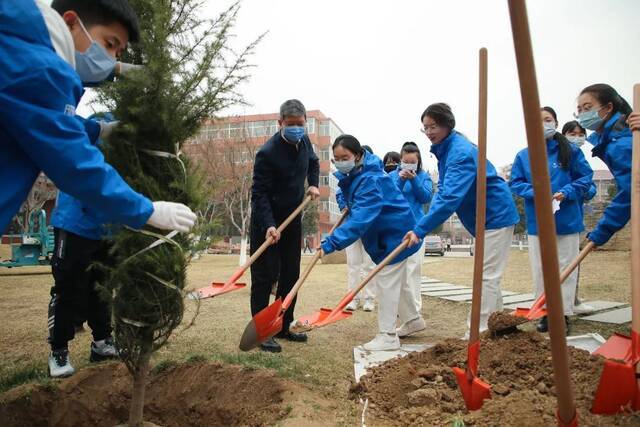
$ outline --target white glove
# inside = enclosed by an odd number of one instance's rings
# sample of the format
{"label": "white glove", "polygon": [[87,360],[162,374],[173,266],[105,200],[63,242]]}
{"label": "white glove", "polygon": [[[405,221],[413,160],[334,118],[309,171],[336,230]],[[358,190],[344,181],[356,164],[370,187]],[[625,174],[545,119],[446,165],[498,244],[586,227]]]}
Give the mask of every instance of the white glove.
{"label": "white glove", "polygon": [[109,122],[103,121],[99,121],[100,128],[99,139],[103,140],[107,138],[111,135],[113,131],[120,123],[119,121],[113,121]]}
{"label": "white glove", "polygon": [[119,66],[120,67],[115,69],[120,71],[117,72],[118,75],[122,76],[132,71],[134,71],[144,69],[144,65],[126,63],[122,62],[118,62]]}
{"label": "white glove", "polygon": [[153,202],[154,211],[147,223],[147,224],[160,229],[169,230],[176,230],[180,232],[189,232],[194,225],[197,217],[191,210],[189,207],[179,203],[160,201],[158,202]]}

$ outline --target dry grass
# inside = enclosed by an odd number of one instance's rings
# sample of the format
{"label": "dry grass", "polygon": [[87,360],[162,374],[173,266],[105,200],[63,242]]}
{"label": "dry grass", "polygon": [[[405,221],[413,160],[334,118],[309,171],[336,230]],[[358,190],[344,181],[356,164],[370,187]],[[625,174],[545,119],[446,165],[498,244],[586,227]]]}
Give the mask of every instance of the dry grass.
{"label": "dry grass", "polygon": [[[191,328],[178,331],[167,346],[156,354],[155,362],[180,361],[195,357],[211,358],[255,366],[274,368],[284,376],[303,383],[334,401],[336,422],[350,424],[356,415],[357,405],[347,399],[348,389],[353,377],[352,347],[369,340],[376,332],[376,314],[359,311],[350,319],[313,332],[308,344],[282,343],[285,351],[279,355],[263,354],[259,352],[241,353],[237,347],[246,323],[250,320],[249,290],[245,289],[216,298],[202,301],[196,322]],[[47,268],[0,269],[0,288],[3,293],[0,303],[0,379],[34,369],[45,370],[48,347],[46,340],[47,307],[52,279],[50,275],[33,273],[48,272]],[[629,277],[628,253],[600,252],[591,255],[582,272],[581,293],[585,298],[627,301]],[[296,311],[297,315],[308,314],[324,306],[332,306],[344,295],[346,287],[346,265],[317,265],[301,292]],[[424,298],[423,310],[429,329],[408,342],[433,342],[445,337],[460,337],[464,333],[468,305],[448,302],[433,298]],[[189,284],[196,289],[214,280],[225,280],[237,267],[237,256],[206,256],[191,265],[188,272]],[[471,285],[472,258],[425,258],[424,275],[455,283]],[[505,289],[524,292],[531,291],[527,254],[513,251],[503,283]],[[90,333],[82,333],[70,345],[73,363],[78,369],[88,364]],[[185,324],[190,320],[196,304],[188,300]],[[592,329],[593,323],[582,322],[576,329]],[[310,257],[303,257],[304,266]],[[244,279],[250,283],[248,272]]]}
{"label": "dry grass", "polygon": [[[605,300],[625,302],[630,302],[630,253],[615,251],[597,251],[590,254],[581,265],[579,294],[581,298],[587,300]],[[473,257],[457,258],[444,258],[434,257],[430,263],[424,267],[423,274],[447,282],[470,286],[472,285]],[[526,251],[512,250],[502,283],[503,289],[516,292],[529,293],[533,292],[528,254]]]}

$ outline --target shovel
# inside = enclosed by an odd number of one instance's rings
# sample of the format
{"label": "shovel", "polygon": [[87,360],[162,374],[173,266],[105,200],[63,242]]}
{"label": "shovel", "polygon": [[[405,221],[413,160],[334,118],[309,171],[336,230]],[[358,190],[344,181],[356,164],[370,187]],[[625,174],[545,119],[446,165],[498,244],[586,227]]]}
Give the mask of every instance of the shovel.
{"label": "shovel", "polygon": [[[306,268],[284,300],[278,298],[270,305],[256,314],[246,327],[242,336],[239,347],[243,351],[248,351],[256,347],[281,331],[283,326],[283,318],[286,311],[313,268],[322,255],[322,250],[317,250],[309,264]],[[345,209],[337,223],[332,228],[328,234],[332,234],[336,228],[340,226],[348,214],[348,210]]]}
{"label": "shovel", "polygon": [[525,122],[534,192],[536,218],[538,226],[541,251],[541,259],[547,303],[552,361],[558,408],[557,413],[558,424],[562,426],[577,426],[577,414],[572,387],[569,366],[564,317],[560,284],[560,272],[556,241],[555,224],[552,208],[552,201],[547,156],[540,113],[540,104],[532,45],[525,0],[510,0],[508,1]]}
{"label": "shovel", "polygon": [[401,252],[407,248],[409,242],[403,239],[403,242],[392,251],[381,263],[377,265],[357,287],[349,292],[346,296],[342,298],[335,308],[331,309],[322,307],[319,311],[307,316],[294,320],[290,326],[290,330],[297,333],[310,331],[351,317],[352,313],[344,310],[345,308],[364,287],[385,267],[398,256]]}
{"label": "shovel", "polygon": [[479,337],[484,255],[484,245],[486,214],[486,174],[487,98],[487,48],[481,48],[479,55],[479,110],[478,163],[476,193],[476,242],[474,254],[474,268],[470,331],[468,346],[467,363],[466,370],[456,367],[452,368],[468,410],[477,410],[481,408],[485,399],[490,399],[491,386],[477,377],[479,361],[480,342]]}
{"label": "shovel", "polygon": [[[269,246],[273,244],[273,238],[269,237],[265,241],[245,263],[238,269],[234,273],[228,281],[224,283],[220,282],[212,282],[211,285],[201,288],[189,294],[190,299],[203,299],[213,297],[237,290],[246,287],[246,283],[237,283],[237,281],[244,273],[266,250]],[[311,200],[311,196],[307,196],[303,201],[285,220],[277,229],[280,233],[295,219]]]}
{"label": "shovel", "polygon": [[[517,307],[515,311],[511,315],[513,319],[512,323],[508,325],[504,325],[504,327],[494,332],[499,332],[540,318],[547,315],[547,312],[545,307],[546,301],[545,293],[542,293],[533,303],[530,308],[522,307]],[[592,242],[588,242],[579,254],[562,272],[560,278],[560,285],[567,279],[590,252],[596,248],[596,245]]]}
{"label": "shovel", "polygon": [[[633,131],[633,139],[631,195],[631,282],[632,304],[632,325],[630,337],[619,334],[613,336],[594,353],[614,360],[606,360],[599,384],[591,410],[594,414],[614,414],[630,408],[635,411],[640,410],[640,386],[638,382],[637,365],[640,360],[640,131]],[[640,111],[640,84],[635,84],[634,89],[634,111]]]}

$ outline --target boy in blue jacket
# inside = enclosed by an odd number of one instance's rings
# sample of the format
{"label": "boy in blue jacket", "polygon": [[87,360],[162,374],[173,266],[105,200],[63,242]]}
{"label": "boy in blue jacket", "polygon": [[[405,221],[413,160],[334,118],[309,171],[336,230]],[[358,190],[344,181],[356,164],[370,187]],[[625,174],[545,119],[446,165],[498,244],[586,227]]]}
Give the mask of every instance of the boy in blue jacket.
{"label": "boy in blue jacket", "polygon": [[[431,152],[438,158],[439,183],[428,212],[419,222],[415,228],[406,235],[412,245],[418,244],[420,240],[449,218],[455,212],[468,232],[475,237],[476,207],[477,147],[455,129],[455,118],[449,106],[443,103],[437,103],[429,106],[422,114],[421,120],[424,127],[423,131],[432,143]],[[492,312],[502,311],[502,296],[500,288],[500,281],[505,269],[510,249],[514,226],[520,219],[507,183],[498,175],[494,166],[487,160],[487,185],[485,249],[480,327],[481,331],[486,331],[488,318]]]}
{"label": "boy in blue jacket", "polygon": [[[129,38],[136,40],[138,32],[135,15],[125,0],[56,0],[51,7],[39,0],[7,0],[0,3],[0,179],[10,184],[0,195],[0,230],[4,229],[18,209],[40,171],[44,171],[60,189],[80,199],[100,222],[122,223],[138,229],[146,224],[159,228],[186,232],[194,225],[195,215],[189,208],[181,204],[166,202],[152,202],[144,196],[133,191],[105,161],[100,151],[91,144],[87,131],[91,127],[75,116],[75,109],[83,92],[82,82],[107,78],[115,68],[116,56],[126,48]],[[75,372],[69,363],[64,334],[60,334],[49,360],[49,370],[52,376],[67,376]],[[52,263],[65,258],[67,247],[57,239]],[[108,344],[106,335],[98,344]]]}
{"label": "boy in blue jacket", "polygon": [[[359,239],[374,263],[378,264],[402,242],[406,229],[415,226],[415,218],[407,202],[388,175],[383,170],[382,161],[376,156],[365,151],[356,138],[350,135],[340,135],[332,145],[337,170],[336,174],[349,214],[343,224],[322,242],[321,247],[323,255],[344,249]],[[378,333],[374,339],[362,346],[368,351],[400,349],[400,345],[396,323],[398,317],[401,324],[412,323],[425,325],[421,315],[416,309],[407,268],[408,258],[417,252],[417,246],[403,251],[377,274],[378,310]]]}

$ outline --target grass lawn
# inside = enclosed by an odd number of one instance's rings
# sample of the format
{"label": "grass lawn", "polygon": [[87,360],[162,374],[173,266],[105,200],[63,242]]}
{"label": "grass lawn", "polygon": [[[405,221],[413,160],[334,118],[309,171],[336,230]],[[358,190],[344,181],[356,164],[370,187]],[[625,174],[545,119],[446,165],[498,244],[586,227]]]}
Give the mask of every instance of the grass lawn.
{"label": "grass lawn", "polygon": [[[254,351],[244,354],[238,350],[239,339],[250,317],[248,288],[213,299],[203,301],[199,304],[188,300],[184,325],[188,324],[198,308],[199,312],[193,326],[177,331],[168,344],[155,355],[155,363],[167,363],[195,358],[212,359],[256,367],[273,368],[283,376],[304,384],[334,402],[336,423],[352,425],[359,406],[347,399],[348,389],[353,377],[352,348],[372,338],[376,331],[376,314],[359,311],[350,319],[313,332],[307,344],[283,343],[284,353],[276,355]],[[48,346],[46,342],[47,307],[52,278],[44,267],[0,270],[0,355],[0,391],[31,379],[45,381]],[[597,252],[590,256],[581,273],[580,295],[586,299],[604,299],[625,302],[629,300],[629,253]],[[297,316],[310,313],[324,306],[332,306],[344,295],[346,287],[346,265],[317,265],[301,291],[296,310]],[[433,342],[445,337],[461,337],[466,329],[465,322],[469,305],[447,302],[433,298],[424,298],[423,311],[429,328],[407,342]],[[190,286],[194,288],[203,286],[214,280],[225,280],[237,267],[237,256],[207,255],[192,264],[187,272]],[[472,262],[470,258],[425,258],[424,275],[448,282],[471,285]],[[527,253],[513,250],[503,283],[504,289],[530,293],[531,287]],[[70,345],[72,362],[77,369],[88,364],[90,332],[79,334]],[[613,331],[628,329],[628,325],[618,328],[607,328],[591,322],[575,321],[574,332],[599,332],[607,336]],[[7,255],[5,246],[0,253],[0,258]],[[311,257],[303,257],[304,265]],[[249,273],[244,278],[250,283]]]}

